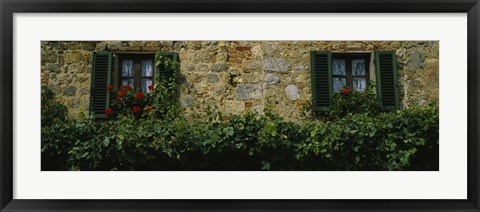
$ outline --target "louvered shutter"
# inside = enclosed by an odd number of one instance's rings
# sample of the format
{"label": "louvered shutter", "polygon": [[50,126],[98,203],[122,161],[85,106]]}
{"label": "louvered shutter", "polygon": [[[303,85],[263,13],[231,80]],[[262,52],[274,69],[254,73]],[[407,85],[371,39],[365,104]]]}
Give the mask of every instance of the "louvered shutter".
{"label": "louvered shutter", "polygon": [[331,52],[319,52],[311,51],[311,80],[313,103],[313,111],[320,111],[322,108],[330,106],[330,103],[332,95],[332,77],[331,64],[332,56]]}
{"label": "louvered shutter", "polygon": [[105,109],[109,107],[110,101],[110,93],[106,89],[107,86],[110,85],[111,79],[112,57],[112,52],[96,52],[93,54],[92,73],[91,88],[91,92],[90,111],[94,114],[96,118],[108,118],[104,113]]}
{"label": "louvered shutter", "polygon": [[399,109],[399,97],[397,85],[397,71],[396,56],[395,52],[391,51],[384,52],[380,51],[376,51],[375,54],[376,74],[377,82],[377,91],[383,110],[392,110]]}
{"label": "louvered shutter", "polygon": [[[171,68],[167,68],[162,64],[160,64],[157,68],[156,79],[159,83],[160,80],[158,79],[166,79],[172,77],[173,71]],[[169,52],[165,54],[168,57],[172,60],[174,61],[178,61],[178,54],[174,52]]]}

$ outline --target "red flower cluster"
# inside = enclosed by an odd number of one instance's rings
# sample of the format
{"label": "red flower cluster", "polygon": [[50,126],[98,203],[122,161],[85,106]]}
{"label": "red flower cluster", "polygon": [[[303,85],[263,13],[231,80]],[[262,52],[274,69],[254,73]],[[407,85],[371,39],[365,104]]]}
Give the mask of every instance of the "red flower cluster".
{"label": "red flower cluster", "polygon": [[118,96],[123,97],[126,95],[126,91],[121,90],[119,91],[118,92]]}
{"label": "red flower cluster", "polygon": [[153,90],[153,85],[149,85],[148,88],[149,90]]}
{"label": "red flower cluster", "polygon": [[[148,96],[140,90],[141,91],[135,90],[129,85],[119,85],[118,90],[111,86],[107,86],[107,90],[114,93],[111,95],[116,94],[115,99],[112,105],[112,108],[105,109],[105,115],[110,116],[114,114],[119,113],[128,112],[129,109],[136,115],[140,115],[143,110],[150,112],[150,111],[154,111],[154,107],[150,105],[146,105],[145,99],[150,96]],[[149,86],[150,91],[154,86]],[[130,97],[133,96],[134,100]],[[134,91],[135,93],[130,94]],[[137,105],[130,105],[135,104]]]}
{"label": "red flower cluster", "polygon": [[349,92],[350,91],[344,88],[341,90],[341,93],[345,94]]}
{"label": "red flower cluster", "polygon": [[138,91],[134,97],[136,98],[134,99],[141,100],[144,98],[144,94],[140,91]]}
{"label": "red flower cluster", "polygon": [[125,85],[121,85],[118,87],[122,90],[132,90],[133,88],[132,87],[128,85],[124,86]]}
{"label": "red flower cluster", "polygon": [[104,115],[111,116],[113,114],[113,110],[110,108],[106,108],[104,113],[106,114]]}
{"label": "red flower cluster", "polygon": [[137,106],[134,106],[132,109],[133,112],[136,113],[137,113],[141,112],[141,108]]}

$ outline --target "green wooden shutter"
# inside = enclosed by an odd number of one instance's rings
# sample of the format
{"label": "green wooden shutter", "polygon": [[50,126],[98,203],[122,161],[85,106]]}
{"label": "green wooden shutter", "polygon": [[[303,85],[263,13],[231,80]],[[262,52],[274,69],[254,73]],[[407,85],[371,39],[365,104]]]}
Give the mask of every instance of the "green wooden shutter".
{"label": "green wooden shutter", "polygon": [[397,72],[396,55],[394,51],[376,51],[375,54],[376,76],[377,80],[377,93],[381,103],[383,110],[392,110],[399,109],[399,97],[397,83]]}
{"label": "green wooden shutter", "polygon": [[109,107],[110,103],[110,93],[106,89],[107,86],[110,85],[111,79],[112,57],[112,52],[96,52],[93,54],[92,65],[92,72],[91,89],[90,110],[96,118],[108,118],[104,113],[105,109]]}
{"label": "green wooden shutter", "polygon": [[[160,79],[163,79],[171,77],[173,73],[173,70],[170,68],[166,68],[161,64],[157,67],[156,68],[156,73],[155,81],[158,82],[159,82]],[[178,53],[174,52],[166,52],[166,56],[170,58],[171,60],[179,62],[177,61],[179,60]]]}
{"label": "green wooden shutter", "polygon": [[321,110],[322,108],[330,106],[331,99],[332,95],[332,69],[331,64],[332,56],[331,52],[323,51],[312,51],[310,57],[311,55],[311,80],[313,103],[313,110],[317,112]]}

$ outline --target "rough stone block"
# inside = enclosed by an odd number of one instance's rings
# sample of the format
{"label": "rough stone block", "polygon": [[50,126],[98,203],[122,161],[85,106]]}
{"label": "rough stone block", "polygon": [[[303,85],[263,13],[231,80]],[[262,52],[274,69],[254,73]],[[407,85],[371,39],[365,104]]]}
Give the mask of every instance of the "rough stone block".
{"label": "rough stone block", "polygon": [[414,68],[416,69],[420,69],[424,67],[424,62],[425,58],[424,57],[420,52],[416,51],[414,51],[410,56],[408,62],[409,66]]}
{"label": "rough stone block", "polygon": [[107,49],[111,51],[117,51],[121,49],[122,47],[122,45],[120,41],[107,41],[106,44]]}
{"label": "rough stone block", "polygon": [[297,71],[301,71],[305,70],[305,67],[303,65],[299,64],[298,64],[294,66],[294,70]]}
{"label": "rough stone block", "polygon": [[76,87],[72,86],[70,86],[65,88],[64,87],[63,94],[63,95],[68,96],[75,96],[76,94]]}
{"label": "rough stone block", "polygon": [[260,61],[253,61],[244,63],[245,65],[244,64],[245,70],[246,72],[250,72],[261,71],[262,67],[262,62]]}
{"label": "rough stone block", "polygon": [[197,71],[204,72],[208,72],[210,70],[208,64],[200,64],[199,66],[198,64]]}
{"label": "rough stone block", "polygon": [[215,83],[219,81],[219,78],[217,74],[208,74],[205,78],[205,80],[209,83]]}
{"label": "rough stone block", "polygon": [[267,43],[265,46],[265,55],[268,57],[274,57],[279,55],[281,51],[281,48],[277,45],[274,43]]}
{"label": "rough stone block", "polygon": [[291,67],[290,66],[289,62],[284,58],[269,58],[264,60],[263,61],[263,70],[267,72],[281,72],[285,73],[289,71]]}
{"label": "rough stone block", "polygon": [[288,99],[292,100],[295,101],[293,100],[298,100],[300,97],[300,93],[298,87],[295,85],[291,85],[293,84],[289,85],[285,88],[285,93]]}
{"label": "rough stone block", "polygon": [[257,84],[238,84],[237,87],[236,91],[236,95],[238,100],[244,100],[261,99],[263,96],[263,91],[261,85]]}
{"label": "rough stone block", "polygon": [[272,85],[277,84],[280,82],[280,78],[274,74],[272,73],[267,73],[264,78],[264,80],[268,85]]}
{"label": "rough stone block", "polygon": [[216,72],[222,72],[228,70],[228,65],[223,63],[217,63],[211,66],[211,71]]}

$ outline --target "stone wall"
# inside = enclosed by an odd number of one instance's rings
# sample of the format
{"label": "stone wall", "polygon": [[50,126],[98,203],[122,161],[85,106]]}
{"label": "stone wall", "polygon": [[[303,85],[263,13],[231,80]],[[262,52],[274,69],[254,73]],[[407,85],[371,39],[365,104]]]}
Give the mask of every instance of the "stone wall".
{"label": "stone wall", "polygon": [[41,69],[42,83],[53,88],[57,98],[68,106],[71,115],[76,115],[81,112],[88,112],[91,70],[91,58],[94,51],[109,51],[120,53],[154,52],[158,50],[179,52],[182,78],[180,102],[185,115],[194,116],[204,113],[209,106],[217,109],[224,114],[238,114],[247,111],[255,111],[259,113],[269,110],[277,113],[290,120],[302,120],[301,111],[309,104],[311,96],[310,73],[310,51],[327,50],[334,52],[372,52],[376,50],[396,50],[399,69],[399,89],[402,109],[416,104],[422,106],[438,99],[439,90],[439,43],[435,41],[276,41],[148,41],[62,42],[44,41],[42,45],[41,58],[42,56]]}

